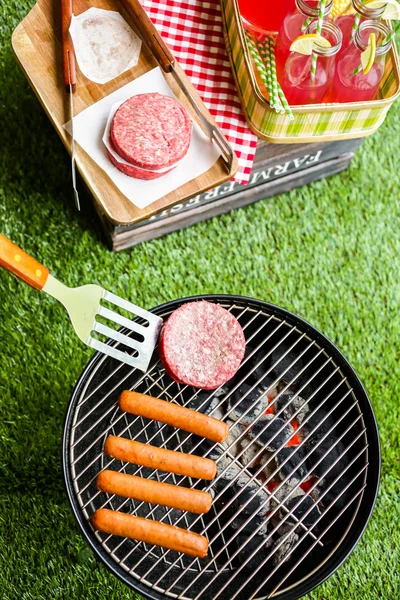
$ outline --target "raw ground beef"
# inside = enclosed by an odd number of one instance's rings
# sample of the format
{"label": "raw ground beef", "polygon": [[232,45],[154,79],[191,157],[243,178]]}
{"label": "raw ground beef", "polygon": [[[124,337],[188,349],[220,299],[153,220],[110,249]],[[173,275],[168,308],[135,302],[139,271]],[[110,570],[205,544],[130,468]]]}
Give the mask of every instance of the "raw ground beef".
{"label": "raw ground beef", "polygon": [[107,149],[107,153],[109,158],[116,168],[126,175],[139,179],[150,180],[158,178],[168,173],[171,169],[167,171],[160,172],[141,169],[132,165],[128,165],[125,163],[118,161]]}
{"label": "raw ground beef", "polygon": [[243,359],[245,351],[245,337],[241,326],[232,314],[219,305],[205,301],[195,301],[184,305],[172,313],[164,325],[159,339],[159,350],[161,359],[168,373],[175,381],[204,389],[215,389],[233,377],[236,373]]}
{"label": "raw ground beef", "polygon": [[112,121],[110,137],[117,153],[124,159],[136,167],[147,170],[161,169],[169,166],[173,166],[185,156],[189,148],[191,137],[192,123],[184,107],[174,98],[157,93],[148,93],[134,96],[125,101],[117,110]]}

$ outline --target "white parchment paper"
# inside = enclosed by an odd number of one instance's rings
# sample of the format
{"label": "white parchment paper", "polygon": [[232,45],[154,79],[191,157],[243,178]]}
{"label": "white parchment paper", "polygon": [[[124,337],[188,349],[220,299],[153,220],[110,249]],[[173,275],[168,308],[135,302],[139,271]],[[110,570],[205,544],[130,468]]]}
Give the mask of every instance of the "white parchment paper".
{"label": "white parchment paper", "polygon": [[72,38],[75,53],[80,70],[91,81],[101,84],[105,84],[137,64],[141,48],[141,40],[118,12],[100,9],[93,7],[78,16],[72,16],[69,32]]}
{"label": "white parchment paper", "polygon": [[[120,172],[111,162],[107,155],[107,150],[102,140],[110,112],[114,104],[119,103],[136,94],[158,92],[175,98],[175,96],[163,76],[159,66],[133,81],[79,113],[74,119],[74,132],[75,140],[89,155],[109,176],[121,192],[136,206],[141,209],[209,170],[218,159],[220,153],[217,148],[202,131],[194,121],[191,143],[186,157],[169,173],[157,179],[148,181],[132,178]],[[70,122],[63,126],[70,132]]]}

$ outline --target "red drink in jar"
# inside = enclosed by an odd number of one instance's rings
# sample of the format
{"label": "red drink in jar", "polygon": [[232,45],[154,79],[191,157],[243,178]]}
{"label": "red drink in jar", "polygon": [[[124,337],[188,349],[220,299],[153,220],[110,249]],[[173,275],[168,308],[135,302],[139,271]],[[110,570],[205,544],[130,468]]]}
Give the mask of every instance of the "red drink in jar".
{"label": "red drink in jar", "polygon": [[295,0],[238,0],[240,14],[248,25],[253,29],[262,32],[278,32],[286,15],[294,10]]}
{"label": "red drink in jar", "polygon": [[[335,69],[335,56],[340,49],[341,41],[341,32],[337,26],[328,21],[324,21],[321,35],[331,41],[332,46],[328,48],[315,45],[314,51],[317,56],[316,70],[315,77],[312,77],[311,70],[312,56],[308,56],[294,52],[291,52],[286,62],[280,82],[286,98],[290,105],[299,105],[316,104],[321,103],[333,81]],[[306,30],[307,33],[316,33],[317,23],[315,20]]]}
{"label": "red drink in jar", "polygon": [[357,14],[362,21],[365,20],[379,20],[386,8],[384,4],[379,8],[369,8],[367,4],[363,4],[363,0],[352,0],[353,7],[356,12],[356,15],[347,15],[342,16],[337,18],[335,22],[341,30],[343,37],[342,46],[339,52],[339,56],[343,55],[344,53],[350,45],[354,36],[355,32],[353,28],[355,22],[355,18]]}
{"label": "red drink in jar", "polygon": [[[277,37],[275,53],[278,78],[282,77],[285,64],[290,52],[290,47],[292,43],[296,38],[305,33],[306,27],[302,28],[307,19],[313,19],[318,17],[318,0],[295,0],[295,10],[286,16],[282,24]],[[329,0],[325,6],[324,13],[326,17],[331,9],[333,4],[333,0]]]}
{"label": "red drink in jar", "polygon": [[367,46],[370,33],[375,33],[377,40],[381,33],[386,38],[390,32],[389,28],[381,22],[371,21],[363,21],[359,27],[355,35],[354,40],[343,55],[339,58],[331,91],[328,96],[328,101],[344,103],[349,102],[362,102],[372,100],[376,96],[384,71],[385,57],[391,46],[391,41],[376,47],[375,61],[368,73],[364,74],[362,70],[355,73],[358,69],[361,63],[361,53]]}

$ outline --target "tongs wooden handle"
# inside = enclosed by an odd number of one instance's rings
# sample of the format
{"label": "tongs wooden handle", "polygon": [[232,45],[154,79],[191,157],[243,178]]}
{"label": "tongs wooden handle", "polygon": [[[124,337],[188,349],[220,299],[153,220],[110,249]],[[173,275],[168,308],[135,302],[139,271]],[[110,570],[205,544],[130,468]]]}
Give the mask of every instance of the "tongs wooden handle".
{"label": "tongs wooden handle", "polygon": [[143,8],[139,0],[121,0],[122,5],[125,9],[137,27],[143,39],[150,48],[158,61],[164,72],[171,72],[174,65],[175,60],[173,55],[159,34],[146,12]]}
{"label": "tongs wooden handle", "polygon": [[72,0],[61,0],[61,14],[62,36],[63,69],[64,81],[68,92],[72,91],[74,94],[76,87],[76,78],[75,59],[73,45],[69,31],[72,15]]}

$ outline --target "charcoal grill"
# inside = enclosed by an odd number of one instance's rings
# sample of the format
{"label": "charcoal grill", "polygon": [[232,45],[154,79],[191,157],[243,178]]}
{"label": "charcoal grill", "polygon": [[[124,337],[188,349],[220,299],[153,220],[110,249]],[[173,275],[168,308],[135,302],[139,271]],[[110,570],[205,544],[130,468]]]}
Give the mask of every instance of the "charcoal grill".
{"label": "charcoal grill", "polygon": [[[148,371],[144,374],[107,356],[95,355],[77,383],[67,412],[63,442],[63,469],[68,496],[78,524],[93,550],[114,573],[135,590],[152,599],[176,598],[184,600],[277,598],[287,600],[299,598],[330,576],[351,552],[367,524],[375,502],[379,482],[380,452],[376,421],[366,393],[353,369],[335,346],[311,325],[285,310],[259,300],[223,295],[195,297],[167,303],[153,310],[164,319],[184,302],[203,299],[219,303],[234,314],[244,329],[247,345],[246,356],[235,378],[217,390],[205,392],[173,382],[164,371],[155,353]],[[209,555],[204,559],[192,558],[156,547],[94,531],[88,520],[94,511],[102,506],[180,526],[206,535],[209,540]],[[211,491],[214,498],[212,510],[207,515],[196,515],[106,494],[95,489],[96,474],[105,467],[162,481]],[[205,412],[230,422],[231,434],[227,442],[219,445],[155,422],[121,412],[117,405],[117,397],[125,389],[136,390]],[[103,454],[103,444],[109,433],[168,448],[208,456],[217,460],[218,471],[215,481],[206,482],[155,471],[111,459]]]}

